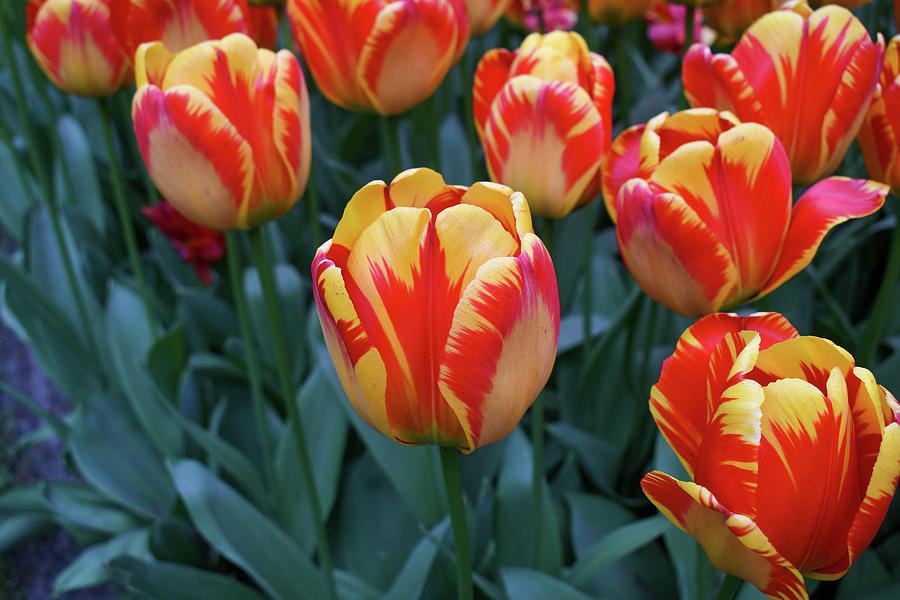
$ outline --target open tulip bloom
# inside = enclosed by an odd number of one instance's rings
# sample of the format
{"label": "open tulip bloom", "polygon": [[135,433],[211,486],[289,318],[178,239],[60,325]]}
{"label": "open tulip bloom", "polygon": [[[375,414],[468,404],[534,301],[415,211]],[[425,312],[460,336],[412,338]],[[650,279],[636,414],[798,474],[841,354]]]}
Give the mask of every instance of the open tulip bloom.
{"label": "open tulip bloom", "polygon": [[750,26],[730,54],[713,54],[706,45],[694,44],[685,56],[682,74],[685,95],[692,106],[732,111],[740,120],[765,124],[778,137],[788,154],[795,183],[805,186],[829,174],[837,168],[858,131],[875,89],[882,66],[884,42],[880,35],[874,44],[862,23],[846,9],[830,5],[811,13],[807,5],[799,4],[792,10],[780,10],[766,14]]}
{"label": "open tulip bloom", "polygon": [[814,184],[792,205],[791,171],[787,156],[780,142],[767,127],[753,123],[739,123],[732,114],[696,109],[669,116],[666,112],[645,124],[626,130],[614,141],[605,160],[604,193],[610,216],[616,224],[616,233],[623,260],[636,281],[650,297],[684,316],[699,316],[759,298],[771,292],[809,264],[828,230],[847,219],[868,215],[882,207],[888,186],[868,180],[831,177]]}
{"label": "open tulip bloom", "polygon": [[446,185],[439,174],[428,169],[415,169],[399,174],[389,186],[378,180],[360,189],[349,202],[332,238],[319,248],[312,264],[313,291],[327,346],[350,403],[369,425],[399,443],[451,446],[467,452],[502,439],[513,429],[548,380],[555,358],[560,316],[555,272],[547,250],[533,231],[528,205],[522,194],[492,183],[477,183],[468,188]]}
{"label": "open tulip bloom", "polygon": [[640,483],[646,495],[673,523],[697,539],[716,568],[749,581],[772,599],[799,600],[808,598],[803,577],[828,580],[840,578],[871,541],[885,516],[900,477],[900,405],[889,392],[877,384],[871,372],[855,365],[852,355],[828,340],[811,336],[799,337],[792,325],[778,313],[760,313],[747,317],[719,313],[700,320],[682,334],[674,354],[664,362],[659,381],[651,391],[650,410],[666,441],[670,444],[693,481],[681,481],[657,470],[646,475]]}
{"label": "open tulip bloom", "polygon": [[859,132],[858,139],[868,174],[872,178],[890,185],[896,194],[900,191],[900,35],[896,35],[890,42],[885,53],[884,65],[875,94]]}

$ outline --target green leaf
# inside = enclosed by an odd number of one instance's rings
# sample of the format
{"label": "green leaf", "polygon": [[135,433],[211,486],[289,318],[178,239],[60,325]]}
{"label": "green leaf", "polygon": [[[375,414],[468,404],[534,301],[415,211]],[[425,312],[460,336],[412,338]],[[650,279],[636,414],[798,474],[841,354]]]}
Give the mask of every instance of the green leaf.
{"label": "green leaf", "polygon": [[[69,115],[63,115],[58,119],[57,127],[63,154],[62,158],[72,181],[77,197],[68,199],[69,204],[87,216],[98,232],[104,232],[107,213],[91,147],[84,129],[78,120]],[[59,188],[65,192],[60,197],[68,197],[68,191],[61,181],[62,175],[58,171],[64,166],[56,162],[55,169]]]}
{"label": "green leaf", "polygon": [[[584,342],[584,316],[581,314],[570,314],[563,317],[560,322],[560,330],[557,351],[557,355],[561,355],[569,351],[580,347]],[[595,314],[591,314],[590,323],[590,335],[593,337],[602,334],[609,326],[610,322],[608,318]]]}
{"label": "green leaf", "polygon": [[124,533],[106,542],[89,547],[85,550],[56,577],[53,589],[54,596],[73,590],[98,585],[109,581],[109,574],[108,565],[113,559],[125,555],[129,555],[144,558],[151,558],[148,546],[149,532],[145,527]]}
{"label": "green leaf", "polygon": [[432,529],[429,535],[424,536],[410,554],[406,562],[389,590],[384,596],[384,600],[410,600],[419,598],[427,580],[439,548],[438,543],[445,536],[450,524],[446,518]]}
{"label": "green leaf", "polygon": [[3,518],[0,522],[0,554],[5,552],[24,540],[37,536],[52,528],[55,524],[52,517],[48,514],[22,513]]}
{"label": "green leaf", "polygon": [[208,563],[208,549],[206,545],[196,534],[195,530],[186,518],[173,517],[162,520],[157,520],[152,527],[149,545],[154,556],[159,560],[202,567]]}
{"label": "green leaf", "polygon": [[335,580],[339,598],[345,598],[355,600],[382,600],[382,593],[368,584],[347,571],[336,569],[334,571]]}
{"label": "green leaf", "polygon": [[3,181],[3,192],[0,196],[0,223],[19,243],[24,239],[25,227],[25,217],[32,203],[31,196],[26,185],[23,165],[19,164],[11,148],[0,139],[0,181]]}
{"label": "green leaf", "polygon": [[118,283],[111,281],[106,318],[107,341],[114,370],[120,385],[124,392],[135,415],[149,438],[166,457],[182,455],[183,439],[180,431],[164,406],[165,400],[161,398],[149,374],[142,364],[153,342],[152,330],[139,295],[133,290]]}
{"label": "green leaf", "polygon": [[41,405],[22,393],[18,390],[2,381],[0,381],[0,389],[13,400],[31,412],[47,424],[60,439],[64,440],[67,438],[69,430],[69,424]]}
{"label": "green leaf", "polygon": [[107,498],[82,482],[48,482],[45,493],[48,504],[56,513],[59,517],[79,526],[107,534],[115,535],[140,525],[133,515],[110,503]]}
{"label": "green leaf", "polygon": [[123,556],[111,562],[115,578],[124,586],[131,591],[144,594],[155,600],[196,600],[201,589],[203,597],[218,600],[263,600],[263,596],[253,589],[225,575],[175,563],[142,560],[129,556]]}
{"label": "green leaf", "polygon": [[175,500],[175,493],[162,463],[162,458],[141,429],[121,396],[105,395],[93,395],[86,399],[83,411],[73,425],[70,448],[81,475],[102,492],[140,514],[151,518],[166,516]]}
{"label": "green leaf", "polygon": [[176,398],[181,376],[187,364],[187,350],[185,336],[183,327],[178,326],[155,340],[152,345],[147,356],[146,365],[158,388],[170,399]]}
{"label": "green leaf", "polygon": [[447,183],[469,185],[474,179],[471,166],[471,151],[463,124],[455,113],[450,113],[443,121],[440,126],[439,136],[440,141],[441,171]]}
{"label": "green leaf", "polygon": [[290,538],[246,500],[215,476],[201,464],[192,460],[180,460],[172,463],[171,470],[176,487],[199,531],[215,549],[244,570],[270,595],[283,600],[319,599],[325,597],[325,587],[322,575]]}
{"label": "green leaf", "polygon": [[[295,372],[302,372],[305,358],[304,354],[305,350],[304,344],[296,342],[303,339],[302,333],[305,327],[305,299],[308,292],[304,288],[303,279],[293,266],[283,263],[277,263],[274,270],[275,281],[284,331],[292,332],[288,342],[289,363]],[[247,268],[243,274],[243,282],[254,335],[262,351],[262,355],[268,363],[275,364],[275,356],[270,327],[258,274],[255,268]]]}
{"label": "green leaf", "polygon": [[547,432],[564,446],[574,451],[592,482],[608,493],[613,493],[615,480],[617,476],[621,460],[621,449],[606,441],[566,423],[547,424]]}
{"label": "green leaf", "polygon": [[565,582],[559,580],[545,573],[523,568],[504,567],[501,571],[501,577],[508,598],[518,600],[545,600],[549,599],[558,600],[591,600],[591,598]]}

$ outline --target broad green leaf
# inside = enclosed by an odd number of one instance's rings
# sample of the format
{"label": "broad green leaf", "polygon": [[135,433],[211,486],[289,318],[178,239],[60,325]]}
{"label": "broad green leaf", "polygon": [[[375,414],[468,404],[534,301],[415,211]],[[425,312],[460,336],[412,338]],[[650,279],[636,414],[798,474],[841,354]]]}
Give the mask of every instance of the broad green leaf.
{"label": "broad green leaf", "polygon": [[335,569],[334,573],[338,596],[343,599],[362,600],[382,600],[382,593],[368,584],[347,571]]}
{"label": "broad green leaf", "polygon": [[[55,170],[58,171],[62,168],[67,168],[77,197],[68,199],[69,204],[88,217],[98,232],[105,232],[107,213],[91,147],[85,131],[78,120],[69,115],[63,115],[58,119],[57,128],[63,153],[63,164],[55,163]],[[57,172],[57,184],[64,193],[57,197],[68,197],[68,191],[62,181],[62,173]]]}
{"label": "broad green leaf", "polygon": [[55,524],[50,514],[36,513],[20,513],[0,519],[0,553],[4,553],[22,541],[41,534],[52,528]]}
{"label": "broad green leaf", "polygon": [[27,187],[23,167],[17,160],[15,155],[7,144],[0,139],[0,181],[3,181],[3,192],[0,196],[0,223],[19,243],[24,239],[25,227],[25,217],[32,203],[32,199]]}
{"label": "broad green leaf", "polygon": [[565,582],[557,579],[546,573],[540,572],[525,568],[504,567],[501,571],[501,577],[508,598],[518,600],[591,600],[591,597],[581,592]]}
{"label": "broad green leaf", "polygon": [[429,534],[423,537],[410,554],[406,562],[391,587],[384,596],[384,600],[413,600],[420,597],[432,567],[438,551],[438,543],[443,539],[450,525],[449,520],[445,519],[431,530]]}
{"label": "broad green leaf", "polygon": [[471,157],[472,148],[470,148],[463,124],[455,113],[451,113],[441,122],[439,134],[440,140],[441,172],[446,182],[452,184],[470,185],[473,180]]}
{"label": "broad green leaf", "polygon": [[197,600],[200,589],[203,597],[218,600],[263,600],[263,596],[255,590],[225,575],[175,563],[143,560],[129,556],[123,556],[111,562],[115,578],[130,591],[138,592],[156,600]]}
{"label": "broad green leaf", "polygon": [[[581,347],[584,342],[584,318],[583,314],[570,314],[563,317],[560,322],[560,330],[557,351],[557,355],[561,355],[573,349]],[[592,338],[603,333],[609,326],[609,319],[592,313],[589,320],[590,324],[589,333]]]}
{"label": "broad green leaf", "polygon": [[283,600],[319,599],[325,597],[325,584],[321,574],[293,541],[245,499],[216,477],[201,464],[192,460],[180,460],[172,463],[171,470],[176,487],[190,514],[195,525],[206,540],[219,552],[248,573],[270,596]]}
{"label": "broad green leaf", "polygon": [[92,546],[86,549],[55,578],[53,590],[54,596],[76,589],[98,585],[109,581],[109,563],[115,558],[127,555],[142,558],[151,558],[148,546],[149,531],[145,528],[126,532],[106,542]]}
{"label": "broad green leaf", "polygon": [[187,351],[184,331],[183,327],[178,326],[155,340],[152,345],[147,356],[146,365],[158,388],[170,399],[176,397],[181,376],[187,363]]}
{"label": "broad green leaf", "polygon": [[[279,263],[274,266],[275,283],[279,300],[279,307],[284,331],[292,333],[285,340],[293,373],[302,372],[305,359],[305,347],[302,342],[305,323],[305,300],[307,291],[299,273],[291,264]],[[275,364],[274,346],[271,335],[271,330],[260,283],[256,269],[247,268],[243,275],[243,283],[254,336],[262,350],[262,355],[267,362]]]}
{"label": "broad green leaf", "polygon": [[0,493],[0,515],[5,517],[19,513],[32,512],[44,512],[48,510],[44,493],[47,482],[39,481],[40,482],[21,483]]}
{"label": "broad green leaf", "polygon": [[172,516],[163,520],[158,520],[152,525],[149,543],[152,552],[155,558],[162,561],[175,562],[185,565],[202,567],[208,563],[208,549],[206,545],[197,535],[190,522],[185,518]]}
{"label": "broad green leaf", "polygon": [[69,430],[69,424],[49,410],[24,394],[17,389],[0,380],[0,389],[13,400],[31,412],[49,426],[56,435],[62,440],[66,440]]}
{"label": "broad green leaf", "polygon": [[76,464],[83,477],[102,492],[138,513],[151,518],[166,516],[175,500],[175,493],[162,462],[162,458],[137,423],[124,399],[120,396],[108,395],[93,395],[86,399],[83,411],[73,425],[70,448]]}
{"label": "broad green leaf", "polygon": [[546,425],[549,434],[563,445],[576,453],[582,465],[594,484],[598,486],[606,492],[613,490],[621,459],[621,449],[598,437],[578,429],[566,423],[555,423]]}
{"label": "broad green leaf", "polygon": [[[877,589],[889,586],[893,583],[890,572],[885,564],[880,559],[877,552],[870,550],[861,553],[854,561],[852,567],[840,581],[838,592],[836,598],[840,600],[855,600],[861,597],[866,597]],[[876,597],[880,594],[876,593],[872,597]]]}
{"label": "broad green leaf", "polygon": [[45,493],[48,505],[55,511],[58,516],[80,527],[108,534],[115,535],[136,527],[139,523],[132,514],[110,503],[106,497],[84,483],[78,482],[48,482]]}

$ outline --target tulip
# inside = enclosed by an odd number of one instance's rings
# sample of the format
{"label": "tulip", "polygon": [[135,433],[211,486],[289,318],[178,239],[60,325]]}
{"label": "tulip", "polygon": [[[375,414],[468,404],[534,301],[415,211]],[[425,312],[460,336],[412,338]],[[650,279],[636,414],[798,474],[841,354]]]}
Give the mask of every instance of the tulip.
{"label": "tulip", "polygon": [[349,202],[332,238],[319,248],[312,263],[313,291],[326,344],[351,405],[370,426],[399,443],[415,445],[426,443],[455,447],[467,452],[502,439],[513,429],[547,381],[554,362],[559,328],[559,304],[555,273],[548,251],[533,231],[527,203],[521,193],[493,183],[476,183],[470,187],[446,185],[439,173],[421,167],[399,174],[390,185],[375,180],[358,191]]}
{"label": "tulip", "polygon": [[620,26],[628,21],[642,17],[651,7],[656,0],[587,0],[587,5],[590,16],[593,20],[612,26]]}
{"label": "tulip", "polygon": [[471,36],[479,36],[485,33],[492,28],[495,23],[509,6],[512,0],[466,0],[466,4],[470,23],[470,32]]}
{"label": "tulip", "polygon": [[525,193],[534,214],[558,218],[591,201],[599,190],[601,158],[611,139],[611,108],[614,86],[613,73],[606,60],[598,54],[589,51],[584,39],[576,33],[556,31],[543,35],[531,33],[516,52],[499,49],[491,50],[483,56],[476,70],[473,95],[473,111],[477,131],[484,147],[488,169],[492,179]]}
{"label": "tulip", "polygon": [[154,205],[142,208],[142,212],[169,240],[184,262],[192,265],[201,281],[206,285],[212,284],[212,265],[224,256],[225,248],[225,236],[220,232],[200,225],[184,217],[169,203],[164,200]]}
{"label": "tulip", "polygon": [[110,0],[30,0],[27,6],[27,27],[26,38],[28,46],[42,70],[56,86],[68,93],[85,96],[98,97],[111,95],[131,79],[131,70],[128,58],[118,45],[110,19]]}
{"label": "tulip", "polygon": [[881,35],[874,44],[862,24],[846,8],[827,6],[810,13],[808,7],[801,3],[792,10],[781,10],[766,14],[747,29],[731,54],[713,54],[706,46],[694,45],[685,56],[682,74],[685,93],[692,106],[706,106],[733,112],[742,120],[764,124],[777,135],[789,155],[794,182],[799,185],[809,184],[833,172],[839,164],[860,126],[878,81],[884,47]]}
{"label": "tulip", "polygon": [[429,97],[439,85],[458,54],[458,40],[462,37],[460,19],[465,17],[465,11],[458,12],[451,0],[360,0],[353,2],[345,0],[288,0],[287,12],[296,41],[318,87],[331,102],[351,110],[373,111],[385,116],[404,112]]}
{"label": "tulip", "polygon": [[[683,51],[685,44],[685,24],[687,17],[687,9],[684,5],[657,0],[645,14],[644,19],[647,25],[647,34],[653,47],[663,52],[679,54]],[[695,11],[692,35],[694,40],[699,40],[703,37],[702,16],[700,11]]]}
{"label": "tulip", "polygon": [[717,569],[744,578],[772,599],[808,600],[803,576],[829,581],[841,577],[873,538],[886,513],[900,476],[900,405],[866,368],[856,367],[852,356],[829,340],[811,336],[799,336],[791,324],[778,313],[759,313],[743,318],[733,314],[713,314],[697,322],[681,335],[675,353],[664,362],[659,381],[651,390],[650,409],[656,423],[692,479],[684,482],[658,470],[645,475],[641,483],[645,494],[667,518],[698,540]]}
{"label": "tulip", "polygon": [[294,55],[285,49],[276,53],[266,49],[258,49],[251,39],[241,34],[232,34],[220,40],[203,42],[173,56],[160,41],[141,45],[136,55],[135,69],[138,88],[131,109],[141,155],[153,181],[172,205],[192,221],[218,230],[249,229],[280,216],[298,200],[305,188],[310,162],[309,98],[302,70]]}
{"label": "tulip", "polygon": [[176,53],[196,44],[209,40],[220,39],[232,33],[253,35],[250,12],[246,0],[115,0],[111,5],[112,19],[119,42],[132,60],[140,44],[159,40],[171,52]]}
{"label": "tulip", "polygon": [[560,30],[565,31],[572,30],[577,22],[580,5],[580,0],[513,0],[505,12],[505,18],[533,32],[547,32]]}
{"label": "tulip", "polygon": [[756,20],[765,14],[777,9],[781,4],[781,0],[720,0],[720,2],[702,7],[702,15],[707,24],[718,34],[718,42],[723,43],[731,43],[736,39]]}
{"label": "tulip", "polygon": [[279,13],[276,7],[272,6],[259,6],[251,5],[248,11],[250,27],[254,41],[260,47],[275,50],[277,40],[279,21]]}
{"label": "tulip", "polygon": [[[679,139],[687,127],[654,137],[651,125],[640,143],[639,160],[647,157],[651,164],[655,154],[642,148],[659,141],[661,159],[655,167],[642,170],[619,187],[611,217],[616,221],[616,233],[623,260],[636,281],[650,297],[684,316],[698,316],[765,296],[810,263],[823,237],[832,227],[848,219],[867,215],[882,207],[888,187],[872,181],[833,177],[816,183],[792,206],[790,171],[786,153],[777,138],[764,126],[750,122],[731,126],[728,118],[719,117],[720,132],[713,143],[711,134],[698,126],[695,138]],[[700,122],[708,126],[714,122],[708,117]],[[665,149],[666,144],[676,144],[675,149]]]}
{"label": "tulip", "polygon": [[871,178],[890,185],[896,194],[900,192],[900,34],[891,40],[886,50],[884,65],[877,88],[858,135],[858,139],[868,173]]}

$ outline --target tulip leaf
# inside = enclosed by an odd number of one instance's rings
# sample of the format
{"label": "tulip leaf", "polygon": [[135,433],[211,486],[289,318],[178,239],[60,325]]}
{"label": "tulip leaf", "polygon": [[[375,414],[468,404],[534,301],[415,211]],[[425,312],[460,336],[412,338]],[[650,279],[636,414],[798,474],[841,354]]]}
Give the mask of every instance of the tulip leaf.
{"label": "tulip leaf", "polygon": [[548,433],[566,447],[574,451],[577,455],[581,464],[593,483],[610,495],[615,495],[614,485],[621,459],[622,450],[609,442],[566,423],[553,423],[546,426]]}
{"label": "tulip leaf", "polygon": [[[63,115],[58,120],[57,127],[62,153],[61,162],[54,163],[54,172],[57,189],[57,197],[67,197],[69,205],[85,215],[99,233],[104,231],[107,213],[97,172],[92,149],[85,131],[80,122],[70,115]],[[70,198],[61,172],[63,168],[67,169],[76,194],[76,198]]]}
{"label": "tulip leaf", "polygon": [[0,179],[3,183],[3,192],[0,196],[0,223],[19,243],[24,239],[26,215],[32,203],[32,196],[27,185],[23,167],[17,160],[10,146],[0,139]]}
{"label": "tulip leaf", "polygon": [[384,600],[412,600],[420,597],[430,572],[439,548],[438,545],[446,533],[450,524],[448,519],[444,519],[441,523],[435,526],[415,547],[389,590],[384,596]]}
{"label": "tulip leaf", "polygon": [[3,518],[0,522],[0,553],[4,553],[23,541],[41,534],[54,527],[55,523],[51,515],[40,513],[19,513]]}
{"label": "tulip leaf", "polygon": [[555,600],[590,600],[591,597],[578,590],[567,583],[557,579],[546,573],[540,572],[526,568],[520,568],[506,567],[501,570],[501,578],[508,598],[513,598],[517,600],[545,600],[551,598]]}
{"label": "tulip leaf", "polygon": [[450,184],[456,184],[469,185],[475,178],[472,173],[471,153],[473,149],[469,145],[463,125],[456,113],[450,113],[441,123],[439,132],[440,146],[441,172],[446,182]]}
{"label": "tulip leaf", "polygon": [[86,399],[83,410],[74,423],[71,435],[70,449],[81,475],[100,491],[140,514],[151,518],[166,516],[175,500],[175,493],[163,466],[161,456],[144,433],[121,395],[93,395]]}
{"label": "tulip leaf", "polygon": [[[557,351],[557,355],[561,355],[582,345],[585,341],[584,332],[584,318],[583,314],[570,314],[563,317],[560,322],[560,330]],[[589,333],[592,338],[603,333],[609,327],[610,321],[605,317],[592,313],[589,320],[590,324]]]}
{"label": "tulip leaf", "polygon": [[126,532],[103,543],[92,546],[86,549],[55,578],[52,595],[56,596],[72,590],[99,585],[108,581],[110,575],[108,567],[110,562],[117,557],[129,555],[141,558],[152,558],[148,547],[149,531],[145,527]]}
{"label": "tulip leaf", "polygon": [[245,499],[196,461],[186,459],[173,462],[171,466],[172,477],[194,523],[201,534],[216,550],[248,573],[269,595],[281,600],[319,599],[325,597],[324,579],[299,547],[283,532]]}
{"label": "tulip leaf", "polygon": [[187,350],[185,336],[183,327],[179,326],[155,340],[149,350],[146,361],[147,369],[153,378],[159,390],[163,392],[168,399],[176,397],[181,376],[184,371],[187,361]]}
{"label": "tulip leaf", "polygon": [[[298,271],[291,265],[284,263],[277,263],[274,269],[275,284],[278,296],[283,329],[292,333],[286,340],[292,372],[297,373],[304,371],[305,351],[302,333],[305,327],[305,299],[308,292]],[[270,326],[257,270],[253,268],[244,269],[243,283],[254,336],[258,342],[265,360],[271,364],[275,364],[275,355]]]}
{"label": "tulip leaf", "polygon": [[132,514],[115,505],[93,488],[81,482],[59,482],[48,482],[45,493],[47,503],[57,516],[79,527],[106,534],[115,535],[140,525]]}
{"label": "tulip leaf", "polygon": [[152,527],[149,544],[154,557],[161,561],[175,562],[185,565],[202,567],[208,563],[208,549],[203,541],[196,534],[195,530],[187,519],[180,516],[172,516],[164,519],[155,521]]}
{"label": "tulip leaf", "polygon": [[111,565],[115,579],[128,590],[156,600],[196,600],[198,590],[202,590],[203,597],[219,600],[263,600],[263,596],[255,590],[225,575],[181,564],[157,561],[149,561],[126,555],[113,560]]}
{"label": "tulip leaf", "polygon": [[337,590],[340,598],[350,598],[356,600],[382,600],[382,593],[357,577],[351,573],[335,568],[334,573]]}

